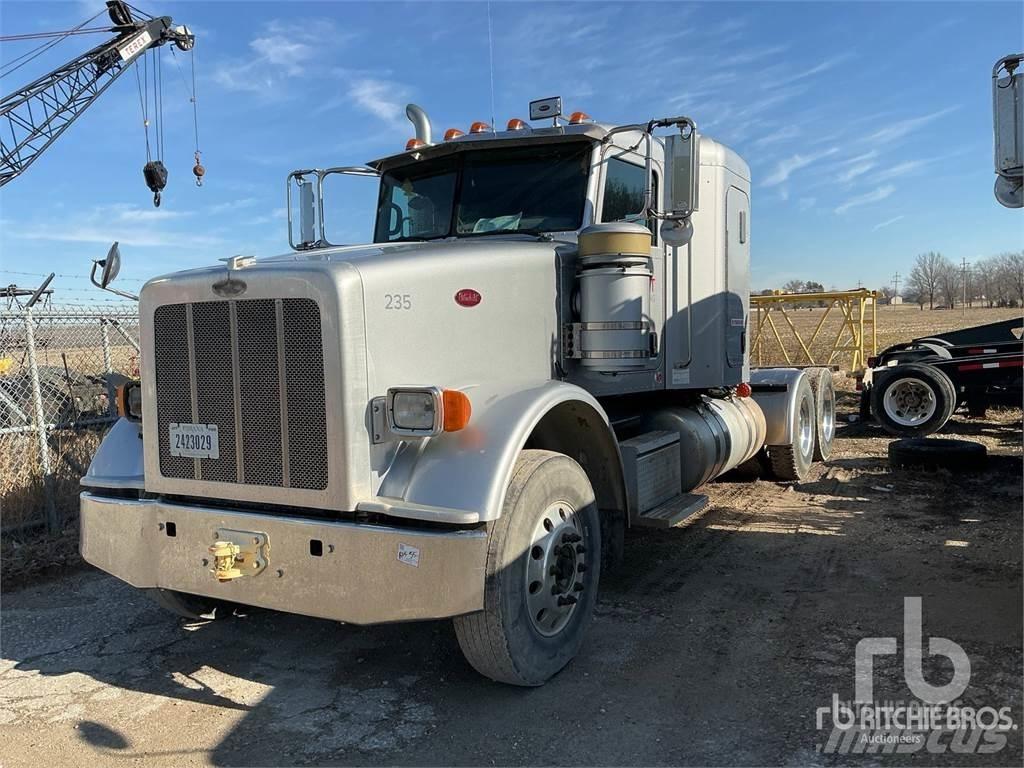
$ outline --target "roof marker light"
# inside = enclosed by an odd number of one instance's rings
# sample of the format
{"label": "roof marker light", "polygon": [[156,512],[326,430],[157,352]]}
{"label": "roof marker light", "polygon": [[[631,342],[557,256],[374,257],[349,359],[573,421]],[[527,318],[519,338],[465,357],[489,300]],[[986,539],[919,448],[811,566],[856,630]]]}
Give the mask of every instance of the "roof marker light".
{"label": "roof marker light", "polygon": [[571,114],[569,121],[569,125],[579,125],[587,122],[591,122],[591,117],[587,113],[580,111],[576,111]]}
{"label": "roof marker light", "polygon": [[508,121],[507,125],[506,130],[511,131],[515,131],[524,130],[527,128],[527,124],[521,119],[517,118],[513,118]]}
{"label": "roof marker light", "polygon": [[450,141],[454,139],[464,135],[464,132],[456,128],[451,128],[445,131],[444,137],[444,141]]}
{"label": "roof marker light", "polygon": [[471,134],[477,134],[489,132],[491,131],[491,126],[485,122],[481,121],[477,121],[472,123],[469,132]]}
{"label": "roof marker light", "polygon": [[408,140],[405,146],[406,151],[410,151],[416,149],[426,146],[426,142],[421,139],[413,137]]}

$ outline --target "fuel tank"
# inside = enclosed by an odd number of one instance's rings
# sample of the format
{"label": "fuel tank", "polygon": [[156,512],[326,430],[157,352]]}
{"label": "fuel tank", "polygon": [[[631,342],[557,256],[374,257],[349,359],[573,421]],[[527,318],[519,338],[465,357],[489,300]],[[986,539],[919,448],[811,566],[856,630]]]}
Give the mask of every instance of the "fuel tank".
{"label": "fuel tank", "polygon": [[704,397],[698,405],[663,408],[647,413],[643,421],[644,431],[665,430],[678,432],[680,436],[680,452],[682,491],[687,492],[708,482],[753,457],[764,444],[766,432],[765,418],[757,403],[748,398],[723,399]]}

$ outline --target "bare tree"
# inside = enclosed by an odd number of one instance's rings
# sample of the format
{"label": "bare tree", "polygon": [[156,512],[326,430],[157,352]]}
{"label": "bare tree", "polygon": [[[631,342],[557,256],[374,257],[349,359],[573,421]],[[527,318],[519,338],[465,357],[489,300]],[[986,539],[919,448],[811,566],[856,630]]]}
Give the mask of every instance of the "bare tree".
{"label": "bare tree", "polygon": [[997,257],[998,268],[1000,281],[1004,283],[1007,289],[1008,297],[1016,306],[1024,306],[1024,252],[1006,252]]}
{"label": "bare tree", "polygon": [[939,289],[944,305],[950,308],[954,308],[961,294],[961,270],[949,261],[945,261],[938,272]]}
{"label": "bare tree", "polygon": [[800,293],[805,292],[805,282],[796,279],[786,282],[782,287],[783,293]]}
{"label": "bare tree", "polygon": [[908,281],[910,286],[922,297],[927,297],[930,309],[934,308],[935,297],[939,292],[942,275],[946,266],[950,265],[949,261],[938,252],[928,252],[917,256]]}

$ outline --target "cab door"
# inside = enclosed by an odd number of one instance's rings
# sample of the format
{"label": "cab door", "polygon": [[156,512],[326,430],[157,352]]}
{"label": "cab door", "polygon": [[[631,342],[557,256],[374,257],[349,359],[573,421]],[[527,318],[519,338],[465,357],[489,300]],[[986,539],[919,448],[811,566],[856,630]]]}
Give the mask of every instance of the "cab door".
{"label": "cab door", "polygon": [[741,189],[731,186],[726,195],[726,219],[725,310],[725,345],[727,366],[734,368],[743,368],[746,350],[749,298],[749,213],[750,207],[748,195]]}

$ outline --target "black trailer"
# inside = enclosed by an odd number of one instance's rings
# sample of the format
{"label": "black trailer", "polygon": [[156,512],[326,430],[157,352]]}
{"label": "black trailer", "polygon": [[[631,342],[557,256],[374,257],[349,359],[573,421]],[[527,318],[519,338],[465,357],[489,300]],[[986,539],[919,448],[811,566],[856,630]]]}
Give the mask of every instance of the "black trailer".
{"label": "black trailer", "polygon": [[858,386],[861,390],[861,417],[873,416],[887,432],[900,436],[923,436],[939,431],[958,407],[965,406],[971,416],[983,417],[989,405],[1000,403],[1020,406],[1024,397],[1024,319],[1017,318],[922,338],[889,347],[876,357],[869,358],[867,368]]}

